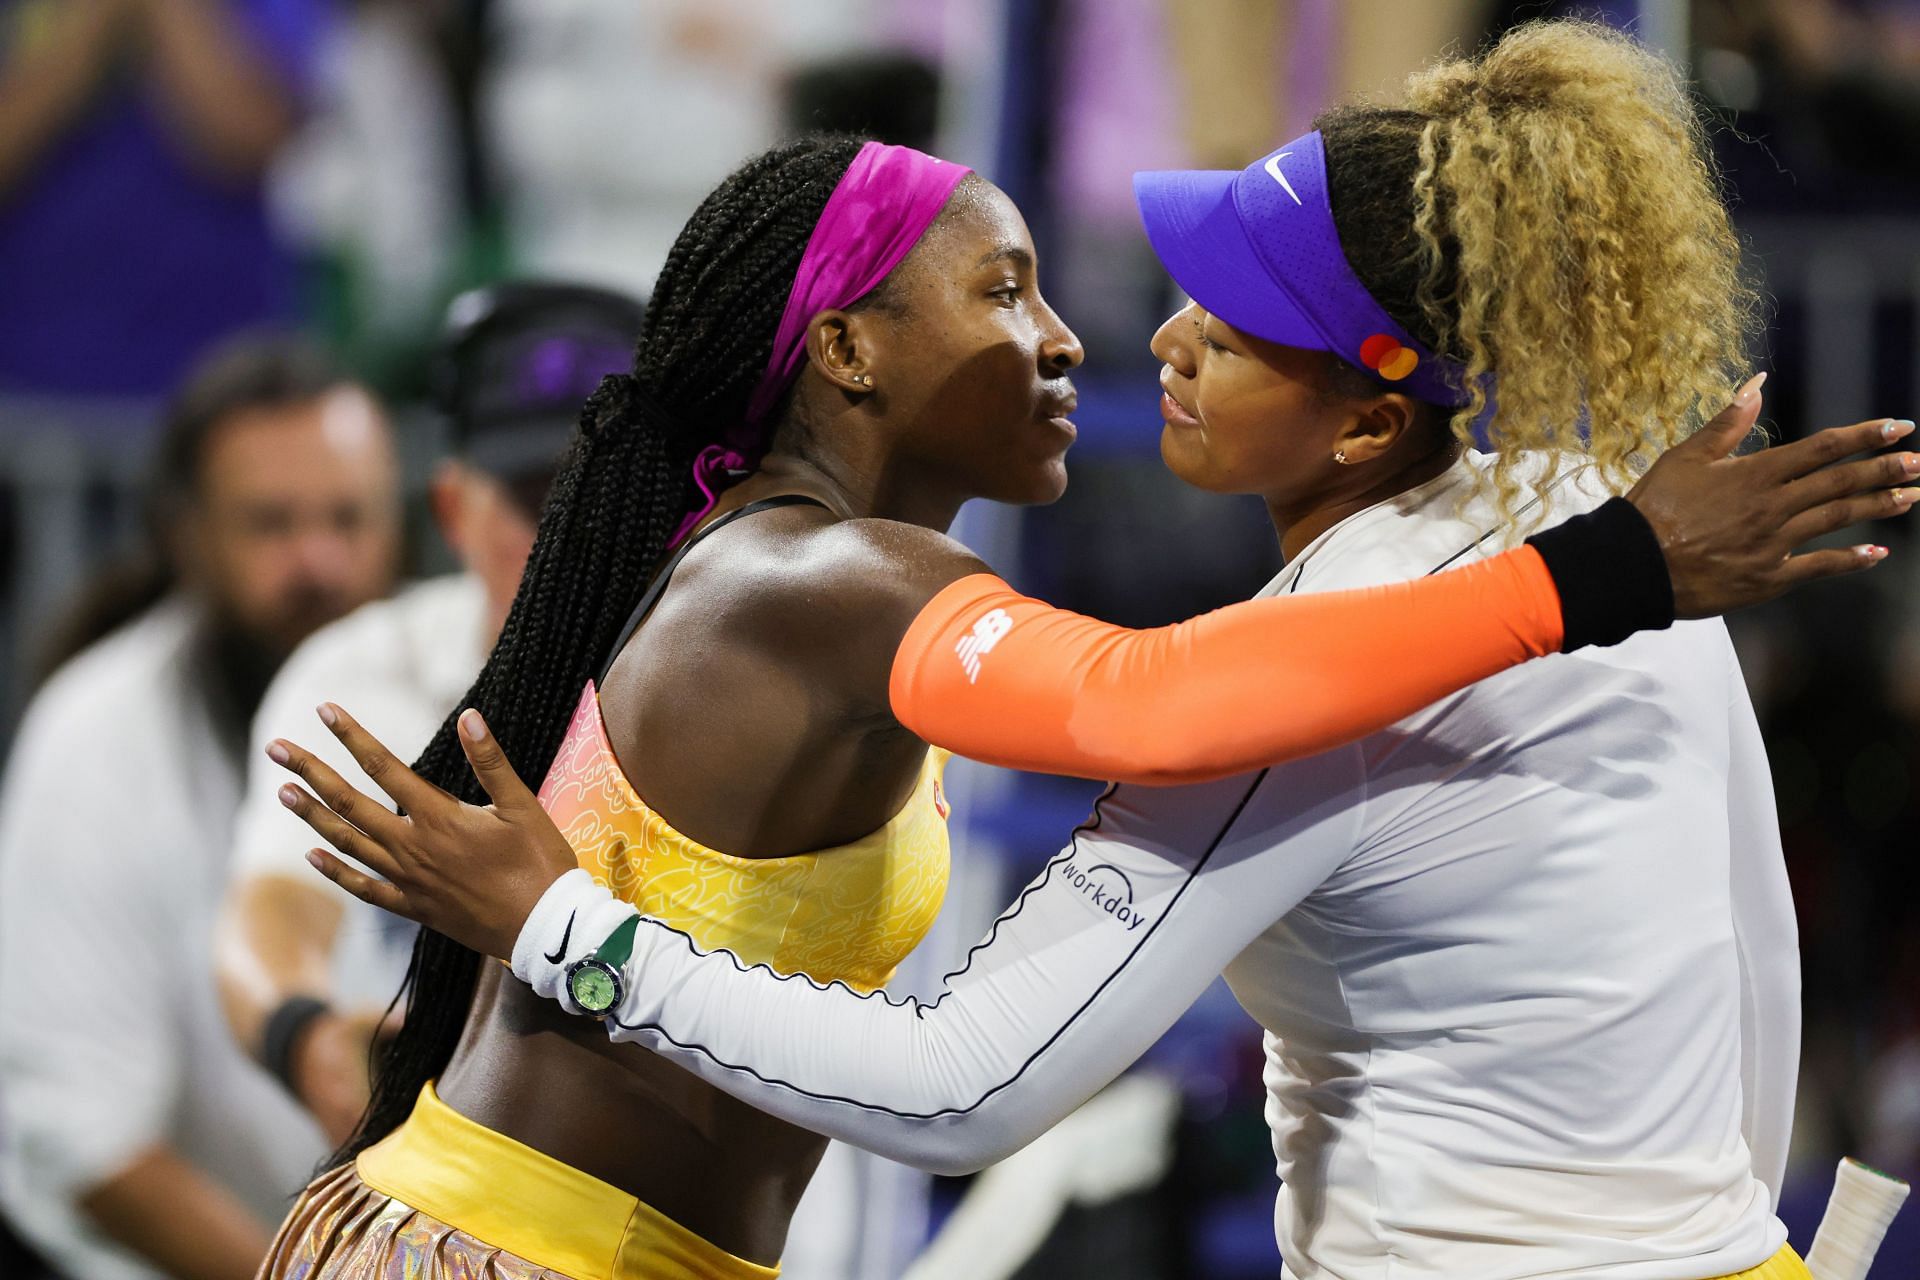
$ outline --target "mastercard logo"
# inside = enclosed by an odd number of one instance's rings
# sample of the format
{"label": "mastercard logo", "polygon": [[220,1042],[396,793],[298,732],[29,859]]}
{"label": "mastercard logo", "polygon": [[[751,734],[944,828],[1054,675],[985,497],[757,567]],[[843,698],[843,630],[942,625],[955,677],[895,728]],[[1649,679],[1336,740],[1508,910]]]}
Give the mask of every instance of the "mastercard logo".
{"label": "mastercard logo", "polygon": [[1389,335],[1377,332],[1362,343],[1359,354],[1362,363],[1388,381],[1399,381],[1413,372],[1419,363],[1418,354]]}

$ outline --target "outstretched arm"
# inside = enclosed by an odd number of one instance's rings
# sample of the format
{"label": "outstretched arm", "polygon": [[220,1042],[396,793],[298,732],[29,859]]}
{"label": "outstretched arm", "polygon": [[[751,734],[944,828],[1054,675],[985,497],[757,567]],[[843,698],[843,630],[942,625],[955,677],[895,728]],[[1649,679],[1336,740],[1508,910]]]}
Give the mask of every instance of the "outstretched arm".
{"label": "outstretched arm", "polygon": [[57,5],[14,7],[7,16],[13,29],[0,52],[0,198],[6,194],[84,113],[93,101],[131,29],[132,0],[67,0]]}
{"label": "outstretched arm", "polygon": [[[1366,736],[1471,683],[1544,653],[1619,641],[1633,632],[1760,601],[1796,583],[1877,563],[1878,547],[1791,556],[1797,544],[1855,519],[1907,510],[1915,490],[1869,490],[1901,482],[1920,467],[1911,453],[1830,467],[1827,463],[1905,434],[1906,424],[1865,423],[1743,459],[1726,457],[1757,410],[1757,396],[1662,458],[1629,496],[1536,535],[1525,547],[1422,580],[1360,591],[1249,601],[1169,627],[1138,631],[1112,626],[1021,595],[987,572],[955,577],[948,560],[892,546],[888,559],[840,576],[831,617],[816,605],[810,614],[851,649],[840,667],[861,681],[890,668],[885,707],[917,737],[975,759],[1016,768],[1157,785],[1209,780],[1299,757]],[[1411,658],[1403,637],[1415,632],[1426,640]],[[853,687],[852,700],[878,703],[880,698]],[[902,562],[927,572],[888,572]],[[785,620],[810,611],[783,607]]]}
{"label": "outstretched arm", "polygon": [[[635,940],[621,971],[626,991],[606,1022],[611,1035],[661,1052],[720,1088],[785,1119],[932,1171],[962,1173],[1009,1155],[1069,1113],[1143,1053],[1247,944],[1322,881],[1354,845],[1364,794],[1358,748],[1346,748],[1272,770],[1174,790],[1116,786],[1099,802],[1092,817],[994,925],[934,1002],[902,1001],[741,964],[731,953],[703,951],[688,935],[640,916],[577,868],[553,878],[573,856],[558,834],[545,862],[547,887],[523,930],[483,943],[544,995],[560,998],[567,971],[625,925]],[[396,765],[383,779],[420,822],[458,824],[396,856],[385,852],[401,820],[365,801],[355,820],[375,830],[362,835],[304,798],[300,810],[334,844],[389,878],[379,882],[321,855],[314,863],[350,892],[411,915],[425,902],[419,859],[435,860],[450,895],[488,894],[511,878],[495,859],[525,825],[545,817],[470,712],[462,718],[463,741],[496,802],[492,809],[434,815],[429,788]],[[335,724],[358,757],[368,748],[364,733],[338,712]],[[337,795],[335,779],[316,771],[311,778],[322,795]]]}
{"label": "outstretched arm", "polygon": [[[1173,790],[1118,787],[1101,800],[1089,822],[1001,916],[933,1002],[903,1001],[741,964],[727,951],[704,951],[686,934],[640,917],[622,999],[605,1023],[613,1040],[640,1043],[761,1110],[899,1161],[944,1174],[971,1172],[1005,1158],[1066,1117],[1142,1055],[1250,942],[1315,887],[1353,847],[1363,792],[1358,750],[1350,748],[1272,771]],[[514,972],[541,994],[567,1004],[565,975],[636,912],[576,869],[550,888],[514,945]]]}
{"label": "outstretched arm", "polygon": [[246,35],[229,6],[214,0],[137,0],[146,20],[148,68],[166,117],[191,154],[219,175],[251,180],[265,168],[297,124],[296,97],[284,74]]}
{"label": "outstretched arm", "polygon": [[[1647,566],[1656,559],[1638,516],[1613,502],[1492,561],[1390,588],[1251,602],[1163,632],[1127,632],[1033,604],[1031,650],[1010,639],[1020,622],[979,633],[977,618],[946,652],[941,643],[971,615],[937,608],[969,575],[950,571],[894,630],[883,613],[844,638],[850,643],[895,636],[893,688],[904,688],[897,714],[930,742],[1025,767],[1158,782],[1206,778],[1335,748],[1551,645],[1559,628],[1599,640],[1620,638],[1654,613],[1687,616],[1757,602],[1794,584],[1877,564],[1882,548],[1789,555],[1800,543],[1860,518],[1907,511],[1917,490],[1882,488],[1920,472],[1920,454],[1900,454],[1842,464],[1839,459],[1907,435],[1913,424],[1878,421],[1840,428],[1751,457],[1727,457],[1759,403],[1752,397],[1660,460],[1631,495],[1648,510],[1680,512],[1653,522],[1673,593]],[[367,739],[348,743],[362,767],[411,816],[399,819],[288,742],[276,742],[268,753],[322,791],[341,822],[296,787],[282,796],[348,856],[419,886],[421,896],[356,894],[492,955],[505,956],[537,900],[574,859],[557,829],[536,810],[508,815],[459,804]],[[1127,710],[1151,709],[1178,681],[1187,755],[1165,755],[1143,740]],[[1421,661],[1378,664],[1396,675],[1380,682],[1341,645],[1419,627]],[[1514,615],[1483,617],[1470,605],[1478,570],[1506,573]],[[512,851],[489,870],[462,856],[491,840]],[[1021,661],[982,661],[984,634],[1016,647]],[[1214,680],[1207,665],[1217,654],[1245,679]],[[927,663],[948,665],[927,677],[946,689],[927,696],[917,674]],[[1421,606],[1452,599],[1439,628]],[[1543,606],[1547,589],[1557,592],[1562,622]],[[1566,576],[1542,586],[1549,564]]]}

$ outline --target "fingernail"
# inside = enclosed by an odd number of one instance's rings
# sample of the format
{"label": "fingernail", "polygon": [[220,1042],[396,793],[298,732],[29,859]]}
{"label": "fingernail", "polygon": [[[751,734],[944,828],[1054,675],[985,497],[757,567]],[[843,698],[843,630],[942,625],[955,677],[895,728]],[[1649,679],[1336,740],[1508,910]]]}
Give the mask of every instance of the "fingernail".
{"label": "fingernail", "polygon": [[277,740],[269,744],[266,752],[270,759],[279,764],[284,765],[289,763],[291,758],[289,750],[279,741]]}
{"label": "fingernail", "polygon": [[1890,420],[1883,428],[1883,437],[1889,440],[1893,440],[1902,438],[1914,430],[1915,424],[1912,420]]}
{"label": "fingernail", "polygon": [[480,742],[486,739],[486,729],[482,718],[477,710],[471,708],[462,713],[459,721],[462,731],[471,741]]}
{"label": "fingernail", "polygon": [[1888,555],[1887,547],[1868,544],[1862,544],[1853,548],[1854,552],[1863,559],[1873,563],[1883,560]]}
{"label": "fingernail", "polygon": [[301,794],[297,788],[290,784],[280,788],[277,794],[279,799],[283,805],[291,809],[296,807],[300,802]]}
{"label": "fingernail", "polygon": [[1920,454],[1908,453],[1901,456],[1901,463],[1904,471],[1910,476],[1920,474]]}
{"label": "fingernail", "polygon": [[1765,371],[1756,374],[1741,387],[1735,398],[1736,403],[1744,407],[1757,395],[1766,382],[1768,375]]}
{"label": "fingernail", "polygon": [[1912,488],[1905,488],[1894,491],[1894,497],[1897,502],[1903,505],[1910,505],[1917,500],[1920,500],[1920,489]]}
{"label": "fingernail", "polygon": [[338,714],[336,708],[330,703],[322,703],[316,709],[318,715],[325,725],[331,727],[335,725]]}
{"label": "fingernail", "polygon": [[318,850],[309,850],[305,856],[306,860],[310,865],[319,870],[324,870],[325,864],[322,856]]}

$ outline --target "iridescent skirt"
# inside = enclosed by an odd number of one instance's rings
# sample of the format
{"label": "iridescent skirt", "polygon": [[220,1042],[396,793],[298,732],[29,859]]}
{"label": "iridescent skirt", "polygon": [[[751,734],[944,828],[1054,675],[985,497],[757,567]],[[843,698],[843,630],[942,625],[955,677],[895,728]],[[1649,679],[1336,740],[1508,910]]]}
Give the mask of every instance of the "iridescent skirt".
{"label": "iridescent skirt", "polygon": [[440,1101],[429,1083],[405,1124],[350,1164],[323,1175],[306,1188],[276,1238],[258,1280],[775,1280],[779,1271],[734,1257],[620,1190],[465,1118]]}

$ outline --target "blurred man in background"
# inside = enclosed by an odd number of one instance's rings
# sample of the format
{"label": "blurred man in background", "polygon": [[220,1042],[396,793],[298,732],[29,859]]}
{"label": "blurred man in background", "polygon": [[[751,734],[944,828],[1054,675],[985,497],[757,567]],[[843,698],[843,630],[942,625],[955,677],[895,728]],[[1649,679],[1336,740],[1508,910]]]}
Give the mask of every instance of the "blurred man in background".
{"label": "blurred man in background", "polygon": [[270,230],[260,184],[264,170],[293,131],[330,0],[0,0],[0,280],[0,388],[16,392],[160,395],[173,386],[209,345],[242,328],[289,318],[294,302],[293,265]]}
{"label": "blurred man in background", "polygon": [[[414,931],[410,923],[367,906],[313,875],[303,859],[312,834],[276,801],[279,772],[262,754],[267,741],[308,729],[320,701],[349,699],[400,750],[411,754],[424,747],[478,674],[510,607],[535,536],[538,515],[585,400],[605,374],[628,369],[644,313],[641,304],[616,293],[569,284],[517,283],[471,292],[453,302],[437,364],[437,396],[452,438],[453,455],[440,463],[430,485],[432,515],[463,571],[414,584],[392,598],[368,605],[310,637],[277,676],[255,720],[245,796],[235,834],[231,879],[216,946],[216,969],[226,1016],[238,1042],[307,1108],[335,1144],[352,1132],[368,1099],[368,1049],[406,970]],[[344,749],[328,741],[329,763],[360,786],[367,781]]]}
{"label": "blurred man in background", "polygon": [[210,970],[210,944],[240,790],[245,731],[275,669],[309,632],[390,589],[399,546],[399,484],[390,430],[381,407],[302,344],[255,339],[216,354],[179,393],[163,432],[152,503],[174,584],[158,604],[64,664],[29,705],[0,795],[0,1205],[22,1234],[74,1280],[135,1280],[161,1275],[199,1280],[243,1280],[254,1273],[286,1202],[324,1151],[322,1135],[300,1108],[237,1050],[221,1019]]}

